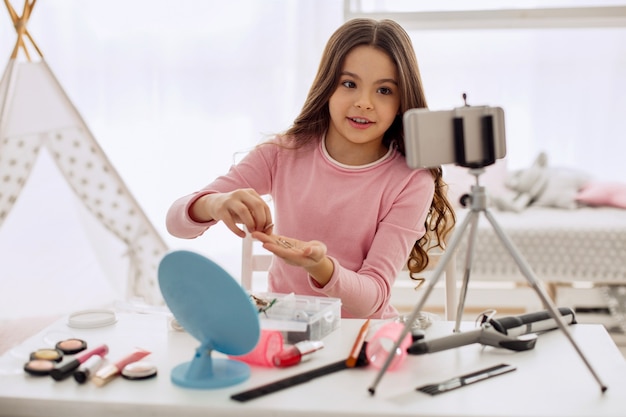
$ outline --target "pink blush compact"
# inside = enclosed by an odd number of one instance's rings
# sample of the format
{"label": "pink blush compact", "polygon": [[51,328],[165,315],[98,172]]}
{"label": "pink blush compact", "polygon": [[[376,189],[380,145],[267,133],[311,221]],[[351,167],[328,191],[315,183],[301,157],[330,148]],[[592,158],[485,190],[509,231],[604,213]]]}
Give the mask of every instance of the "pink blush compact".
{"label": "pink blush compact", "polygon": [[49,360],[43,359],[34,359],[27,362],[24,366],[24,371],[31,375],[38,376],[42,376],[49,375],[50,371],[55,368],[55,363]]}
{"label": "pink blush compact", "polygon": [[61,341],[56,344],[55,348],[68,355],[75,354],[87,348],[87,344],[84,340],[73,338]]}

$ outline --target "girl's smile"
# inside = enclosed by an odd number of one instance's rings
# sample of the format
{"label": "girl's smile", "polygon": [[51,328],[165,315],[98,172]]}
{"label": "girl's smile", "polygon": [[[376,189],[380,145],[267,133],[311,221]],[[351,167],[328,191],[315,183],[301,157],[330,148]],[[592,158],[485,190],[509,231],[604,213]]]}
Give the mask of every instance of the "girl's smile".
{"label": "girl's smile", "polygon": [[356,118],[358,117],[352,118],[348,117],[347,119],[354,128],[359,129],[366,129],[373,125],[373,122],[369,121],[368,119],[362,118]]}

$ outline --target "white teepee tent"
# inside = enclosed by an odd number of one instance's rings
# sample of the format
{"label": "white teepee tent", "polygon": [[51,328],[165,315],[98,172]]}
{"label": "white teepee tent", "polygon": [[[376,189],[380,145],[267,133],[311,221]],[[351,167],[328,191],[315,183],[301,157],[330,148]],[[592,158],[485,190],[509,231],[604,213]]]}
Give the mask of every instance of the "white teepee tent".
{"label": "white teepee tent", "polygon": [[[157,266],[168,247],[142,210],[114,168],[46,63],[26,27],[36,0],[25,0],[23,13],[20,17],[8,1],[4,0],[17,32],[17,40],[0,84],[0,229],[27,183],[34,165],[38,162],[41,151],[47,151],[70,187],[82,203],[104,228],[107,234],[114,236],[126,248],[117,261],[125,264],[124,270],[128,272],[125,298],[134,300],[139,299],[148,304],[161,304],[162,300],[157,281]],[[37,54],[37,61],[32,60],[27,47],[27,41]],[[18,57],[21,51],[26,58],[20,61]]]}

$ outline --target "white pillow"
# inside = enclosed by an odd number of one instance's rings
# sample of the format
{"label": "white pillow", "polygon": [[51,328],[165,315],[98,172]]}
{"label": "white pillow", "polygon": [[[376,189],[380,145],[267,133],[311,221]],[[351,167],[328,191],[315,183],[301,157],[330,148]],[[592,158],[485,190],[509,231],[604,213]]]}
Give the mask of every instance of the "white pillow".
{"label": "white pillow", "polygon": [[566,168],[548,168],[549,177],[546,187],[532,205],[547,207],[553,207],[567,209],[574,209],[579,207],[577,200],[577,196],[582,187],[589,182],[591,178],[589,174],[578,170]]}

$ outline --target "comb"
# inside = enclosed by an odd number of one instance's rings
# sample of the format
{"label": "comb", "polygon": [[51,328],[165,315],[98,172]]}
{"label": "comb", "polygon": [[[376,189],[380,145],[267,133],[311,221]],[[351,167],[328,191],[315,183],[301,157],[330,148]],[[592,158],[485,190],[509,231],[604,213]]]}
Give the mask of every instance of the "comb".
{"label": "comb", "polygon": [[515,370],[516,367],[506,364],[501,364],[487,368],[471,373],[463,375],[435,384],[429,384],[416,388],[416,390],[431,395],[437,395],[446,392],[481,381],[485,380],[489,378],[504,374]]}

